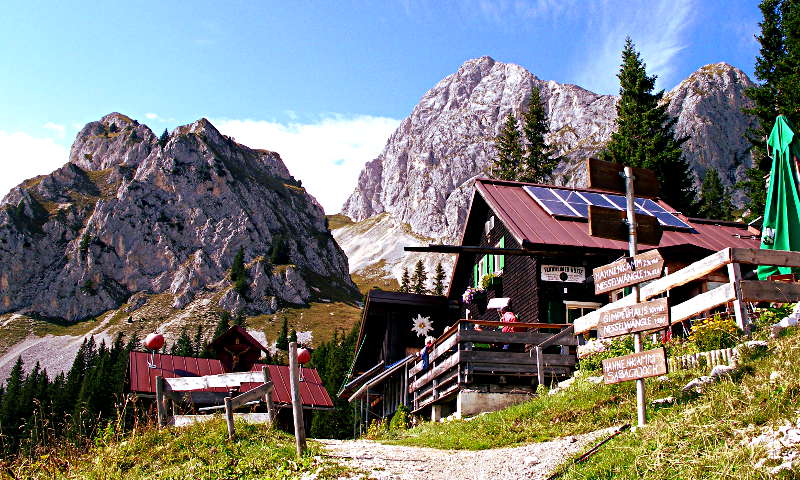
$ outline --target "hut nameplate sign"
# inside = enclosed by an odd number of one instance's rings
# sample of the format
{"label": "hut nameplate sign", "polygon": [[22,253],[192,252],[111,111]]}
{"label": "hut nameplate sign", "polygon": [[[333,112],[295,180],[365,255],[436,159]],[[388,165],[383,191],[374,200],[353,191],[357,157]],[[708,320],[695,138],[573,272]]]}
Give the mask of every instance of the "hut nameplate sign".
{"label": "hut nameplate sign", "polygon": [[603,338],[614,337],[636,332],[642,332],[652,330],[659,330],[668,326],[670,322],[669,314],[670,312],[667,298],[661,298],[655,300],[639,303],[601,312],[598,327],[598,337]]}
{"label": "hut nameplate sign", "polygon": [[603,369],[604,383],[611,384],[640,379],[664,375],[668,372],[665,349],[663,347],[619,357],[603,360]]}
{"label": "hut nameplate sign", "polygon": [[610,264],[593,269],[593,273],[596,295],[661,277],[664,264],[663,258],[657,250],[651,250],[644,253],[621,259]]}
{"label": "hut nameplate sign", "polygon": [[564,282],[583,283],[586,278],[586,272],[585,267],[550,265],[541,265],[541,281]]}
{"label": "hut nameplate sign", "polygon": [[[598,237],[621,241],[627,241],[629,236],[626,211],[613,209],[594,205],[588,206],[589,235]],[[658,246],[664,231],[656,217],[643,214],[635,214],[638,241],[644,244]]]}

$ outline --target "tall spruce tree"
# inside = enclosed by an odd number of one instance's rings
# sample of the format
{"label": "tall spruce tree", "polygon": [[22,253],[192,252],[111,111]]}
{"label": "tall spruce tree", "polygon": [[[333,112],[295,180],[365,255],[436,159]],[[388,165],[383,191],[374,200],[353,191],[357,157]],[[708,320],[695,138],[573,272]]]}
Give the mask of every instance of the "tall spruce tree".
{"label": "tall spruce tree", "polygon": [[283,350],[288,350],[289,339],[288,322],[287,318],[283,317],[282,325],[278,336],[276,340],[276,348]]}
{"label": "tall spruce tree", "polygon": [[523,115],[522,129],[524,138],[525,146],[524,160],[516,176],[516,180],[525,182],[538,183],[552,183],[552,175],[562,160],[545,140],[545,136],[549,133],[548,118],[541,100],[539,88],[534,86],[531,90],[527,109]]}
{"label": "tall spruce tree", "polygon": [[677,119],[669,117],[666,103],[661,103],[664,91],[653,93],[657,76],[647,76],[645,65],[630,38],[626,38],[625,46],[622,52],[622,62],[618,76],[620,83],[620,99],[616,106],[617,114],[616,124],[617,128],[600,154],[600,159],[635,167],[641,167],[653,170],[661,184],[661,197],[672,207],[684,213],[693,213],[695,195],[690,167],[683,158],[681,146],[689,137],[676,138],[673,129]]}
{"label": "tall spruce tree", "polygon": [[219,312],[219,319],[212,337],[212,341],[219,337],[230,329],[231,316],[229,312],[225,311]]}
{"label": "tall spruce tree", "polygon": [[758,122],[756,127],[748,131],[747,137],[752,145],[751,152],[753,160],[752,167],[746,173],[746,179],[738,183],[737,187],[742,188],[748,199],[746,206],[748,220],[763,215],[766,201],[766,187],[764,177],[770,172],[771,160],[766,151],[766,141],[778,115],[783,114],[795,125],[800,124],[800,55],[800,2],[793,0],[762,0],[759,6],[764,19],[759,24],[761,31],[757,38],[761,46],[755,64],[754,74],[761,83],[745,90],[745,94],[753,101],[752,107],[743,109],[744,112],[755,116]]}
{"label": "tall spruce tree", "polygon": [[405,293],[410,293],[411,289],[410,279],[408,271],[405,267],[401,278],[400,287],[399,291]]}
{"label": "tall spruce tree", "polygon": [[443,295],[445,288],[444,282],[446,275],[444,270],[440,262],[436,266],[434,276],[433,295]]}
{"label": "tall spruce tree", "polygon": [[167,129],[165,128],[164,132],[162,134],[159,138],[159,144],[161,148],[164,148],[169,139],[169,133]]}
{"label": "tall spruce tree", "polygon": [[428,290],[426,286],[427,278],[427,273],[424,266],[422,260],[418,260],[415,266],[414,274],[411,279],[412,284],[411,288],[414,294],[425,294]]}
{"label": "tall spruce tree", "polygon": [[495,146],[497,154],[490,168],[490,175],[494,178],[506,180],[517,180],[520,167],[523,163],[524,159],[524,151],[522,145],[522,136],[519,130],[518,122],[512,112],[508,112],[505,123],[495,141]]}
{"label": "tall spruce tree", "polygon": [[179,337],[173,345],[170,353],[173,355],[191,357],[195,356],[195,351],[193,343],[190,338],[185,327],[181,329]]}
{"label": "tall spruce tree", "polygon": [[722,182],[716,170],[710,167],[706,172],[701,188],[700,196],[697,208],[697,215],[702,218],[706,218],[722,220],[733,220],[734,214],[734,209],[731,192]]}

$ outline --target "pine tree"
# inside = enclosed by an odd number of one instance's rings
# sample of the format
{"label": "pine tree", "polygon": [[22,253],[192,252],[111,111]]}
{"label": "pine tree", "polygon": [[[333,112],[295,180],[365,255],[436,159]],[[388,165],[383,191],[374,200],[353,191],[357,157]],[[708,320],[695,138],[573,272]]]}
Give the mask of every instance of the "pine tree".
{"label": "pine tree", "polygon": [[182,328],[179,336],[177,340],[173,345],[171,353],[173,355],[191,357],[195,356],[195,352],[193,344],[185,328],[186,327]]}
{"label": "pine tree", "polygon": [[524,113],[522,127],[525,143],[525,149],[524,160],[516,176],[515,180],[534,183],[552,183],[552,174],[563,158],[554,156],[555,152],[545,140],[545,136],[549,133],[549,129],[547,115],[541,101],[539,88],[534,86],[531,90],[528,107]]}
{"label": "pine tree", "polygon": [[758,121],[757,127],[748,131],[748,139],[752,145],[751,152],[753,160],[752,168],[746,172],[746,179],[738,183],[737,187],[742,188],[748,199],[746,204],[748,220],[762,215],[765,209],[766,195],[766,187],[764,177],[770,172],[771,160],[766,151],[766,141],[778,115],[783,114],[795,125],[800,124],[800,70],[800,3],[795,0],[762,0],[759,6],[764,19],[759,24],[761,31],[757,39],[761,46],[756,62],[754,72],[761,83],[745,90],[745,94],[754,102],[752,108],[745,108],[744,112],[755,116]]}
{"label": "pine tree", "polygon": [[247,319],[243,311],[239,311],[235,317],[234,322],[234,326],[239,326],[243,328],[247,328]]}
{"label": "pine tree", "polygon": [[169,134],[167,129],[165,128],[164,132],[162,134],[159,139],[159,144],[162,149],[164,148],[167,143],[169,139]]}
{"label": "pine tree", "polygon": [[706,172],[702,185],[698,204],[697,213],[701,218],[706,218],[722,220],[733,220],[734,207],[730,190],[724,186],[716,170],[710,167]]}
{"label": "pine tree", "polygon": [[24,365],[21,357],[18,357],[5,384],[5,388],[1,406],[0,407],[0,426],[3,434],[11,436],[17,433],[20,422],[18,413],[19,407],[19,397],[24,387],[23,368]]}
{"label": "pine tree", "polygon": [[278,336],[276,340],[276,348],[283,350],[288,350],[289,339],[288,334],[288,322],[286,318],[287,317],[283,317],[283,322]]}
{"label": "pine tree", "polygon": [[242,296],[245,296],[248,287],[244,262],[244,254],[243,249],[241,246],[240,248],[235,256],[231,267],[230,276],[230,280],[232,281],[234,290]]}
{"label": "pine tree", "polygon": [[684,213],[693,213],[695,195],[690,167],[682,156],[681,146],[689,137],[675,138],[673,128],[678,119],[668,116],[666,103],[660,104],[664,91],[653,93],[657,76],[647,76],[645,66],[631,39],[627,38],[622,54],[622,62],[618,76],[620,83],[620,97],[617,107],[616,132],[612,133],[611,138],[600,155],[600,159],[635,167],[647,168],[654,171],[661,185],[661,196],[670,206]]}
{"label": "pine tree", "polygon": [[434,277],[433,295],[443,295],[445,288],[444,282],[446,275],[441,263],[437,263],[435,270]]}
{"label": "pine tree", "polygon": [[230,325],[231,315],[226,311],[222,311],[219,315],[219,319],[217,325],[213,334],[212,341],[216,339],[229,330],[231,326]]}
{"label": "pine tree", "polygon": [[499,134],[495,140],[495,146],[497,154],[490,168],[490,175],[494,178],[506,180],[517,180],[519,171],[524,159],[524,151],[522,145],[522,136],[519,130],[518,122],[512,112],[509,112],[505,122]]}
{"label": "pine tree", "polygon": [[418,260],[415,266],[415,270],[411,280],[412,282],[412,289],[413,293],[419,294],[423,294],[427,293],[427,289],[425,285],[427,280],[427,274],[424,267],[422,260]]}
{"label": "pine tree", "polygon": [[410,293],[411,289],[410,284],[410,280],[408,272],[408,270],[404,268],[403,273],[401,279],[400,287],[399,291],[403,293]]}
{"label": "pine tree", "polygon": [[192,343],[194,348],[195,354],[200,357],[205,349],[205,345],[203,341],[202,329],[202,325],[197,324],[196,328]]}
{"label": "pine tree", "polygon": [[[335,393],[341,388],[349,372],[358,336],[358,324],[346,335],[340,335],[338,330],[329,341],[322,344],[312,352],[312,364],[318,371],[325,387],[328,392]],[[353,407],[345,400],[333,395],[334,410],[315,412],[312,417],[311,428],[311,436],[318,438],[351,438],[353,431]]]}
{"label": "pine tree", "polygon": [[[292,343],[293,341],[296,345],[297,341],[297,334],[296,330],[292,329],[290,334],[288,338],[288,343]],[[287,347],[288,349],[288,344]]]}

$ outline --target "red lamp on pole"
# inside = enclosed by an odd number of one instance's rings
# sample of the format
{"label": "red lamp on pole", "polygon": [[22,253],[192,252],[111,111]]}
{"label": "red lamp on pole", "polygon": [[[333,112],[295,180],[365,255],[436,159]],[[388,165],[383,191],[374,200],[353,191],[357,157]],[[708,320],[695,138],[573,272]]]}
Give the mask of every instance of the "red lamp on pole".
{"label": "red lamp on pole", "polygon": [[160,350],[164,346],[165,340],[162,334],[158,333],[152,333],[147,335],[143,343],[146,349],[150,350],[150,359],[148,362],[148,368],[155,368],[157,367],[154,362],[154,355],[155,351]]}
{"label": "red lamp on pole", "polygon": [[297,360],[300,365],[300,381],[303,381],[303,377],[302,370],[304,364],[308,363],[311,359],[311,354],[309,350],[305,348],[302,348],[297,351]]}

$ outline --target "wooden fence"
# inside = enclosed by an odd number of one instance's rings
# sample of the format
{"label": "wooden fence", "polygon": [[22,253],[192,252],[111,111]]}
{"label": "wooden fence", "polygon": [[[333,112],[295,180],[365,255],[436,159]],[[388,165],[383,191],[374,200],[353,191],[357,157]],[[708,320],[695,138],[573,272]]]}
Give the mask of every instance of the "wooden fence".
{"label": "wooden fence", "polygon": [[675,357],[668,357],[669,370],[672,371],[676,370],[697,368],[703,366],[711,368],[717,365],[730,365],[732,361],[734,353],[734,348],[727,348],[710,351],[684,355]]}
{"label": "wooden fence", "polygon": [[[671,307],[671,319],[673,323],[694,317],[701,313],[731,302],[738,327],[745,331],[749,331],[749,322],[744,302],[779,302],[786,303],[800,301],[800,284],[770,281],[742,280],[741,265],[770,265],[786,267],[800,267],[800,252],[739,248],[726,248],[648,284],[640,288],[641,302],[660,295],[672,289],[704,277],[722,268],[727,268],[729,282]],[[619,300],[574,320],[574,330],[576,334],[585,332],[597,327],[601,312],[611,309],[635,303],[634,295],[630,294]]]}

